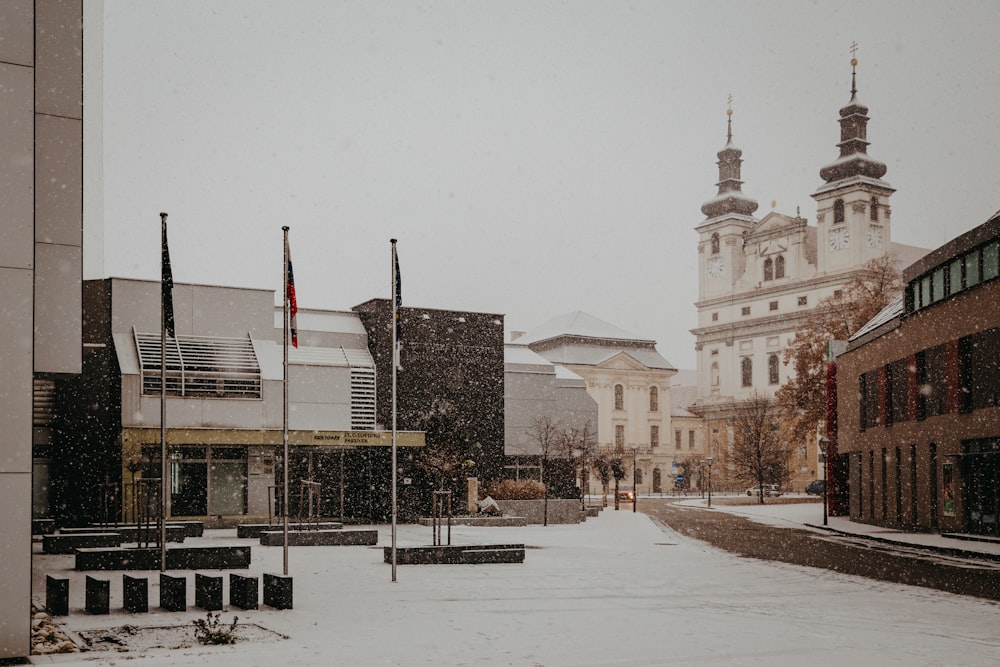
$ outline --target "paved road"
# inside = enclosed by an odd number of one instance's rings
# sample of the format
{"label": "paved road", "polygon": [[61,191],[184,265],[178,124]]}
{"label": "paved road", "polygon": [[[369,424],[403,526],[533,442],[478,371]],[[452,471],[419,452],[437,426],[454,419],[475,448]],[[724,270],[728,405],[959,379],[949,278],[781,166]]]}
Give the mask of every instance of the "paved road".
{"label": "paved road", "polygon": [[650,499],[640,503],[638,510],[664,523],[680,534],[704,541],[718,548],[748,557],[822,568],[878,580],[926,587],[993,600],[1000,600],[1000,562],[988,559],[955,557],[916,548],[887,544],[858,537],[851,537],[802,529],[770,526],[727,512],[680,505],[669,499],[658,500]]}

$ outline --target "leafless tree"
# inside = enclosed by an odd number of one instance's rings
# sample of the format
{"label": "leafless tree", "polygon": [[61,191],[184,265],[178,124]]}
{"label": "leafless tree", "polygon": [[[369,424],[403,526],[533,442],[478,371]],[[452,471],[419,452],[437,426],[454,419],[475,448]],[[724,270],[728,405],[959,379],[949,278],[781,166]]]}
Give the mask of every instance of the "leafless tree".
{"label": "leafless tree", "polygon": [[734,439],[731,460],[737,477],[758,487],[758,495],[760,503],[764,503],[764,484],[780,484],[788,479],[789,447],[779,436],[778,412],[774,402],[765,396],[755,393],[752,397],[738,406],[733,417]]}
{"label": "leafless tree", "polygon": [[597,455],[597,443],[596,432],[588,419],[582,426],[566,428],[562,442],[563,455],[571,460],[575,466],[580,486],[580,493],[581,507],[585,509],[585,494],[590,466]]}
{"label": "leafless tree", "polygon": [[529,427],[528,434],[538,446],[539,452],[540,480],[544,486],[543,525],[547,526],[547,514],[549,493],[546,478],[546,467],[549,459],[559,454],[565,435],[559,424],[548,415],[534,418]]}

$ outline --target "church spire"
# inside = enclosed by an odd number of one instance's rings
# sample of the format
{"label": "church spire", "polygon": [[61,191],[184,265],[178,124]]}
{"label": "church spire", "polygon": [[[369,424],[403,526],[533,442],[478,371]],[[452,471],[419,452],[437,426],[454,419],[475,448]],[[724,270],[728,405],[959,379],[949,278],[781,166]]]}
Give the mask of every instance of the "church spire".
{"label": "church spire", "polygon": [[[851,60],[852,72],[851,95],[849,103],[840,110],[841,141],[837,144],[840,150],[840,156],[836,161],[823,167],[820,171],[821,178],[828,183],[858,176],[863,176],[878,179],[885,175],[887,168],[885,164],[871,158],[867,153],[867,138],[868,108],[857,99],[856,74],[857,59],[853,56]],[[856,54],[857,44],[853,43],[851,48],[852,56]]]}
{"label": "church spire", "polygon": [[727,142],[724,148],[717,154],[719,170],[718,192],[716,196],[702,205],[701,210],[708,218],[713,218],[732,213],[751,216],[758,206],[757,202],[742,193],[741,188],[743,182],[740,178],[742,158],[742,151],[732,144],[732,97],[730,94],[727,112]]}

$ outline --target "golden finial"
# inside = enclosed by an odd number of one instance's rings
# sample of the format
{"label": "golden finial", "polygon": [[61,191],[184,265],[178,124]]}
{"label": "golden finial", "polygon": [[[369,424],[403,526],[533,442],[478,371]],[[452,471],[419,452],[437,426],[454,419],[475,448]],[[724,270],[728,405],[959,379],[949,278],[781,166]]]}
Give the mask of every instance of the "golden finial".
{"label": "golden finial", "polygon": [[771,206],[772,210],[776,208],[776,200],[772,200],[771,202]]}
{"label": "golden finial", "polygon": [[858,63],[856,56],[856,53],[858,49],[858,45],[856,41],[853,41],[849,50],[851,51],[852,55],[851,63],[852,67],[856,67]]}
{"label": "golden finial", "polygon": [[731,116],[733,112],[732,108],[732,104],[733,98],[732,94],[729,94],[727,102],[728,104],[727,112],[726,112],[728,116]]}

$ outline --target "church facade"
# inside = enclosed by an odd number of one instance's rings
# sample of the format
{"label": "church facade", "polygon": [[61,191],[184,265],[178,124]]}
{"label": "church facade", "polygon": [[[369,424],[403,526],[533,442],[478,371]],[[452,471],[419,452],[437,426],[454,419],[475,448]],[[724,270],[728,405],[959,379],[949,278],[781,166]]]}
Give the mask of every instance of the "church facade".
{"label": "church facade", "polygon": [[[853,60],[850,102],[840,110],[840,156],[819,170],[822,182],[812,195],[817,207],[814,225],[797,212],[792,216],[774,211],[756,218],[757,202],[742,192],[742,151],[732,143],[732,109],[728,109],[727,143],[718,154],[718,194],[700,208],[706,218],[697,225],[699,266],[698,325],[692,332],[696,338],[698,396],[691,409],[703,417],[718,486],[738,485],[729,459],[733,442],[732,414],[738,405],[754,396],[772,397],[793,371],[784,361],[784,353],[801,324],[814,313],[818,301],[837,294],[865,263],[891,252],[904,267],[923,254],[922,250],[892,242],[891,199],[894,189],[884,180],[886,165],[867,155],[868,108],[858,100]],[[815,435],[804,442],[792,444],[789,465],[791,489],[800,489],[819,476]]]}

